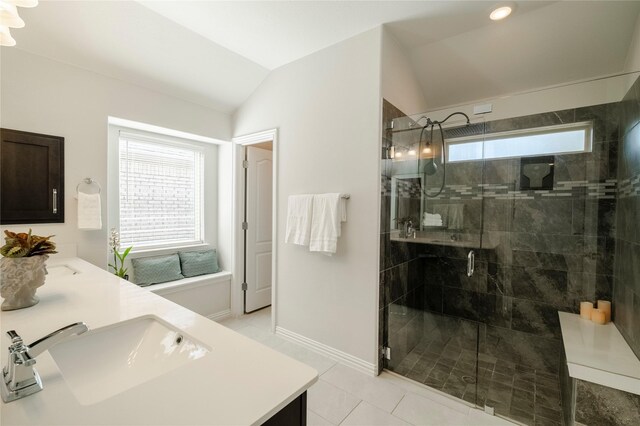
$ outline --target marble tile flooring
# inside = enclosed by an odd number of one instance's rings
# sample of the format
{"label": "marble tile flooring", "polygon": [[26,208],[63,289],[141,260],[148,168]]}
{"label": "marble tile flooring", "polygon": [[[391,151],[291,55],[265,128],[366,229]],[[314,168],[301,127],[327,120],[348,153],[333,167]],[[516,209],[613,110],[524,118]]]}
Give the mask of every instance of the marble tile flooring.
{"label": "marble tile flooring", "polygon": [[427,387],[391,373],[385,372],[375,378],[340,364],[307,348],[270,333],[271,312],[268,308],[239,318],[222,321],[222,325],[229,327],[246,336],[300,361],[318,370],[320,378],[308,391],[308,410],[307,419],[308,425],[359,425],[363,426],[390,425],[471,425],[475,426],[490,425],[513,425],[509,421],[486,414],[448,396]]}
{"label": "marble tile flooring", "polygon": [[559,377],[548,373],[499,359],[493,356],[481,353],[477,355],[478,366],[476,374],[476,352],[462,347],[454,333],[444,341],[440,338],[435,339],[431,336],[425,336],[415,347],[397,366],[393,371],[436,389],[479,406],[487,405],[493,407],[496,413],[527,425],[539,425],[562,426],[563,420]]}

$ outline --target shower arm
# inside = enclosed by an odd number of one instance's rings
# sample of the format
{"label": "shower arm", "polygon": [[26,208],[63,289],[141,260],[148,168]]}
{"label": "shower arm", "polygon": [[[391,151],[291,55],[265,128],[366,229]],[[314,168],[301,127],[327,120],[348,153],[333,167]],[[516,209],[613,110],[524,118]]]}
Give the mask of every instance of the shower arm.
{"label": "shower arm", "polygon": [[415,125],[421,120],[426,118],[427,122],[424,126],[417,127],[410,127],[406,129],[401,129],[395,130],[392,128],[388,128],[385,130],[389,133],[400,133],[410,131],[415,131],[424,127],[428,127],[432,125],[444,124],[448,120],[452,117],[456,115],[463,115],[466,119],[466,125],[470,125],[470,119],[466,113],[460,112],[455,112],[447,116],[444,120],[438,121],[436,120],[434,121],[429,118],[425,116],[422,116],[415,121]]}
{"label": "shower arm", "polygon": [[426,119],[428,121],[427,122],[424,127],[428,126],[433,125],[443,124],[447,121],[452,117],[457,115],[461,115],[465,117],[466,119],[466,124],[469,125],[470,123],[470,119],[467,114],[466,114],[462,112],[454,112],[449,115],[444,119],[440,121],[434,120],[436,121],[433,121],[429,118],[425,116],[420,117],[416,122],[416,123],[422,119]]}

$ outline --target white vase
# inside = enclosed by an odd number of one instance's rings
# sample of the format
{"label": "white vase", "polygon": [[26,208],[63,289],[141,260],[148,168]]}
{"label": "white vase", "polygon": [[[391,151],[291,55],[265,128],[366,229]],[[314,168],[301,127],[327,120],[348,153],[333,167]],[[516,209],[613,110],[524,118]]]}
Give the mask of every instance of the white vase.
{"label": "white vase", "polygon": [[40,301],[35,294],[38,287],[44,284],[47,272],[46,265],[47,255],[38,255],[38,256],[15,258],[10,258],[4,257],[0,259],[0,294],[4,300],[0,307],[1,311],[6,311],[26,308],[36,304]]}

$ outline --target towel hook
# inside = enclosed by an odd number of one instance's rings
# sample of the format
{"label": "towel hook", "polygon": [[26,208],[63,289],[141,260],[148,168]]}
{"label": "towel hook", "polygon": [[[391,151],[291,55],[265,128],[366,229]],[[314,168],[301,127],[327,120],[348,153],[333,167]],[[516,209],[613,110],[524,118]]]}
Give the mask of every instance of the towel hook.
{"label": "towel hook", "polygon": [[101,192],[101,187],[99,183],[95,180],[90,177],[86,177],[88,178],[84,178],[80,183],[79,182],[76,188],[76,194],[77,192],[78,194],[80,185],[84,184],[89,185],[96,185],[98,189],[98,194],[102,193]]}

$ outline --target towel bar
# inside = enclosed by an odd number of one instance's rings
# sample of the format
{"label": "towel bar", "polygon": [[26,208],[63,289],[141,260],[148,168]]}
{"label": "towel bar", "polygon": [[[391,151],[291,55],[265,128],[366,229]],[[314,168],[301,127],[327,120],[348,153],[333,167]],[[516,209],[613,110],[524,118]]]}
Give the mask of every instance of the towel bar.
{"label": "towel bar", "polygon": [[95,180],[89,177],[86,178],[84,178],[82,182],[78,183],[78,184],[76,187],[76,194],[77,192],[78,194],[80,185],[84,184],[89,185],[93,185],[95,184],[98,188],[98,194],[102,193],[101,192],[101,187],[99,183]]}

